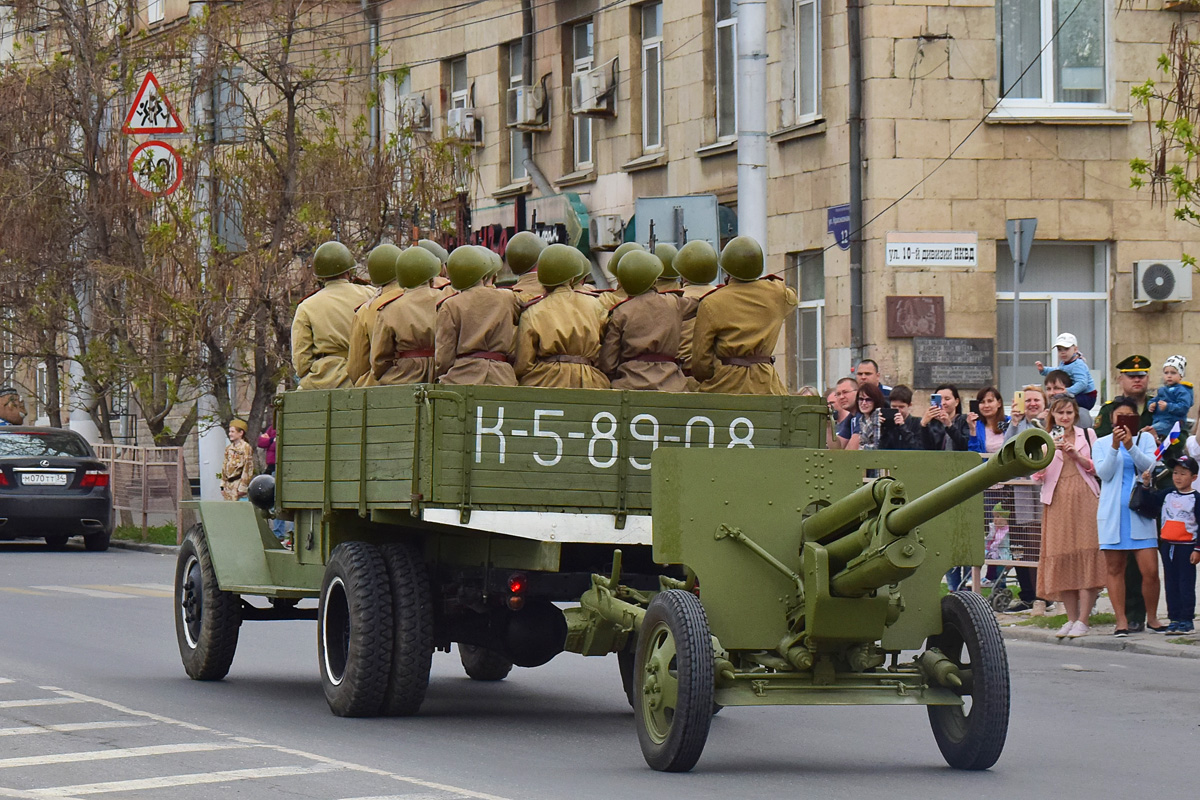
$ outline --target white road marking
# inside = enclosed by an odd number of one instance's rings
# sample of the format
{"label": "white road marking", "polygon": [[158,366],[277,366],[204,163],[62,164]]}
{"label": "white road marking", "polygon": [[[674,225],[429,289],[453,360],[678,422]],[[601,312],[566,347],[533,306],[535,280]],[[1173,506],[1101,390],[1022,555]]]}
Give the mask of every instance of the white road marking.
{"label": "white road marking", "polygon": [[121,586],[159,591],[165,591],[169,593],[173,593],[174,589],[173,585],[168,584],[150,583],[128,583],[126,584],[121,584]]}
{"label": "white road marking", "polygon": [[9,678],[0,678],[0,684],[9,684],[14,683],[14,680]]}
{"label": "white road marking", "polygon": [[77,594],[95,598],[108,599],[130,599],[136,597],[136,595],[71,586],[49,585],[31,587],[39,590]]}
{"label": "white road marking", "polygon": [[45,706],[73,704],[85,702],[85,700],[62,697],[56,698],[41,698],[18,700],[12,700],[0,701],[0,709],[9,708],[19,708]]}
{"label": "white road marking", "polygon": [[459,800],[465,796],[460,794],[452,795],[447,795],[441,792],[435,793],[422,793],[413,794],[389,795],[363,797],[345,798],[341,800]]}
{"label": "white road marking", "polygon": [[0,759],[0,769],[40,766],[54,764],[66,764],[172,754],[209,752],[244,748],[248,745],[233,743],[211,742],[213,743],[190,743],[146,746],[89,751],[48,754]]}
{"label": "white road marking", "polygon": [[132,594],[136,596],[166,598],[173,597],[173,590],[153,589],[142,587],[123,585],[85,585],[81,588],[96,590],[108,591],[119,594]]}
{"label": "white road marking", "polygon": [[151,722],[131,721],[99,721],[95,722],[70,723],[36,726],[27,726],[7,728],[0,728],[0,737],[9,736],[41,734],[55,732],[75,732],[119,728],[144,727],[156,724]]}
{"label": "white road marking", "polygon": [[165,776],[159,777],[42,788],[29,790],[29,795],[40,798],[54,797],[63,798],[117,792],[128,792],[217,783],[240,780],[248,780],[325,773],[334,771],[338,768],[325,765],[309,766],[289,766],[256,768]]}

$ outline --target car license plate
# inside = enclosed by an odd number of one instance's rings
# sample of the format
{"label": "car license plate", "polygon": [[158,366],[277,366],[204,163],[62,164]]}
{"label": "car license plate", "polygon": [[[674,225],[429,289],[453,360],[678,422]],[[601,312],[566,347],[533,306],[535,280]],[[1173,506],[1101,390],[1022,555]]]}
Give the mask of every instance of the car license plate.
{"label": "car license plate", "polygon": [[22,484],[29,486],[67,486],[68,475],[63,473],[27,473],[22,476]]}

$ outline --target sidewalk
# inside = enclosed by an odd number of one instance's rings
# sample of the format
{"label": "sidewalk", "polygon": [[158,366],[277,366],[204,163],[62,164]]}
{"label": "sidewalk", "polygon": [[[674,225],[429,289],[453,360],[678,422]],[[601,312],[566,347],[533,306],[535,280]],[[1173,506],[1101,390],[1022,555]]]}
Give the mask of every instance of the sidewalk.
{"label": "sidewalk", "polygon": [[996,614],[1003,636],[1007,639],[1038,642],[1057,645],[1067,648],[1085,648],[1187,658],[1200,659],[1200,632],[1181,635],[1174,634],[1136,633],[1124,638],[1117,638],[1112,635],[1116,625],[1097,625],[1092,627],[1088,635],[1074,639],[1059,639],[1055,637],[1056,628],[1045,628],[1019,624],[1029,618],[1027,614]]}
{"label": "sidewalk", "polygon": [[115,548],[141,551],[166,555],[174,555],[178,553],[178,546],[147,543],[129,540],[112,538],[110,541],[110,547]]}

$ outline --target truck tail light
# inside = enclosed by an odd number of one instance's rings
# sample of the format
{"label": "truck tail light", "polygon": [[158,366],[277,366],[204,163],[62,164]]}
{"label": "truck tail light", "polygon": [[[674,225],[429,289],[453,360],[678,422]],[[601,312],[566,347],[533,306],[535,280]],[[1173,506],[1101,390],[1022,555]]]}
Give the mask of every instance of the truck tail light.
{"label": "truck tail light", "polygon": [[520,610],[524,605],[524,600],[523,593],[527,586],[527,581],[526,576],[522,573],[514,573],[508,577],[508,587],[510,595],[507,599],[507,606],[514,611]]}
{"label": "truck tail light", "polygon": [[107,472],[95,470],[88,470],[84,475],[80,485],[81,488],[100,488],[109,486],[110,477]]}

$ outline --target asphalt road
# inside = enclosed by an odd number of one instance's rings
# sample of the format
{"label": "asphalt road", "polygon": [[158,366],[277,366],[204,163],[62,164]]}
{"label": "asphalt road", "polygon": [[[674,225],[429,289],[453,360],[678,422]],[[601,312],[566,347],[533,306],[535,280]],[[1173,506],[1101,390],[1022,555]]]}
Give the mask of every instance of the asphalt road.
{"label": "asphalt road", "polygon": [[691,799],[742,797],[901,798],[1052,797],[1058,800],[1125,795],[1128,788],[1153,798],[1183,797],[1191,782],[1167,753],[1193,753],[1200,742],[1200,673],[1192,660],[1010,642],[1015,693],[1009,741],[1000,763],[988,773],[962,773],[946,768],[919,708],[728,708],[715,719],[704,757],[690,775],[655,774],[644,765],[613,659],[585,659],[565,653],[538,670],[517,670],[500,685],[466,680],[454,654],[437,654],[429,696],[419,718],[346,721],[330,715],[318,680],[314,622],[246,623],[229,679],[207,685],[186,679],[176,649],[170,594],[173,557],[129,551],[49,553],[36,544],[0,543],[0,797],[200,798],[402,798],[406,800],[648,798],[670,794]]}

